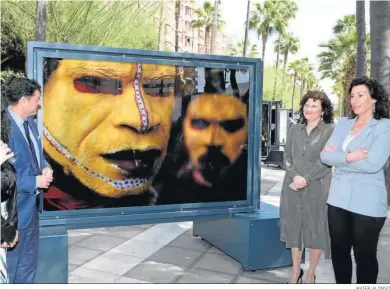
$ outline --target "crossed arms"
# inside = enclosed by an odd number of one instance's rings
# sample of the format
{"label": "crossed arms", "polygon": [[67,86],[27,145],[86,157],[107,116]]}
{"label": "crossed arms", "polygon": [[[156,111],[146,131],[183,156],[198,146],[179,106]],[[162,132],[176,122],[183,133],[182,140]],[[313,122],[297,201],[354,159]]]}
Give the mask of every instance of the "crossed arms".
{"label": "crossed arms", "polygon": [[322,162],[330,166],[334,166],[339,168],[346,172],[361,173],[367,173],[371,174],[379,172],[384,166],[390,155],[390,128],[376,135],[376,136],[369,149],[358,149],[349,153],[337,149],[337,148],[333,143],[332,136],[321,153],[320,157]]}

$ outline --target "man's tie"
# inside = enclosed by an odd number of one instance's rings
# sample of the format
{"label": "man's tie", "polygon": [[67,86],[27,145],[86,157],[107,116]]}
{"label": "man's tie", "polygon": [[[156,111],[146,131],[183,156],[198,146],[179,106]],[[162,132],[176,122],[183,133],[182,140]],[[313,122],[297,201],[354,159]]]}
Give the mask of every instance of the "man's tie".
{"label": "man's tie", "polygon": [[40,172],[39,166],[35,150],[32,140],[31,141],[29,130],[28,123],[26,120],[23,124],[24,129],[25,131],[26,137],[28,141],[31,153],[32,153],[33,161],[35,163],[33,163],[35,167],[37,172]]}

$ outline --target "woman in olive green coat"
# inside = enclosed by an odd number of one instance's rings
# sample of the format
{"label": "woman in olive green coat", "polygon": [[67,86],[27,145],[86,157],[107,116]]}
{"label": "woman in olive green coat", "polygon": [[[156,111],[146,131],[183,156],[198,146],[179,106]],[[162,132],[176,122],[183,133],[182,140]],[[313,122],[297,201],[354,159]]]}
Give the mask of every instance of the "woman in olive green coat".
{"label": "woman in olive green coat", "polygon": [[327,207],[326,202],[330,184],[331,168],[321,163],[320,154],[333,131],[333,108],[329,98],[322,92],[314,91],[306,94],[301,101],[301,121],[289,129],[284,155],[284,160],[286,171],[281,194],[280,205],[281,240],[286,243],[286,247],[292,249],[293,269],[289,283],[295,283],[302,282],[304,272],[300,267],[303,248],[310,248],[310,266],[306,274],[306,283],[315,283],[315,270],[323,250],[326,258],[330,256],[330,245],[327,220]]}

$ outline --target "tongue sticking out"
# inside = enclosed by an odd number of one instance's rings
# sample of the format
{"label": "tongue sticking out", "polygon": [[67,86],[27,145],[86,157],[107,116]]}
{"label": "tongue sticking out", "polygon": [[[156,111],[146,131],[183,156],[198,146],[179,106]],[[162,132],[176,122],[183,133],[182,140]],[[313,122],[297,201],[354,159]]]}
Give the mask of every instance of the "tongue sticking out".
{"label": "tongue sticking out", "polygon": [[184,174],[188,172],[192,169],[192,165],[191,162],[186,163],[178,172],[177,175],[178,178],[181,178]]}
{"label": "tongue sticking out", "polygon": [[193,173],[193,178],[195,182],[203,186],[210,187],[212,186],[212,183],[211,183],[204,178],[203,176],[198,170],[194,170]]}
{"label": "tongue sticking out", "polygon": [[115,164],[120,168],[127,171],[130,171],[138,168],[139,166],[136,160],[114,160],[116,161],[111,161]]}

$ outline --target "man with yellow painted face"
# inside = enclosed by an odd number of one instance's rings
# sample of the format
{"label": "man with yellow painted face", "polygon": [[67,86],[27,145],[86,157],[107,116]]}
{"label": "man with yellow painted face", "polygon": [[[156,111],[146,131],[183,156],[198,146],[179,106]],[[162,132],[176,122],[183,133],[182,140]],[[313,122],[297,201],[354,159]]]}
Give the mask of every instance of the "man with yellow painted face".
{"label": "man with yellow painted face", "polygon": [[192,100],[188,105],[182,126],[183,134],[178,136],[174,155],[168,159],[156,181],[162,185],[159,203],[167,204],[173,201],[181,203],[234,201],[246,200],[247,170],[247,148],[248,126],[247,105],[240,97],[218,93],[204,93]]}
{"label": "man with yellow painted face", "polygon": [[148,64],[69,59],[59,60],[56,67],[50,74],[44,87],[43,106],[44,150],[51,162],[54,170],[54,181],[45,197],[45,210],[62,210],[151,204],[156,197],[151,185],[165,157],[170,132],[172,115],[174,107],[174,84],[176,72],[175,66]]}

